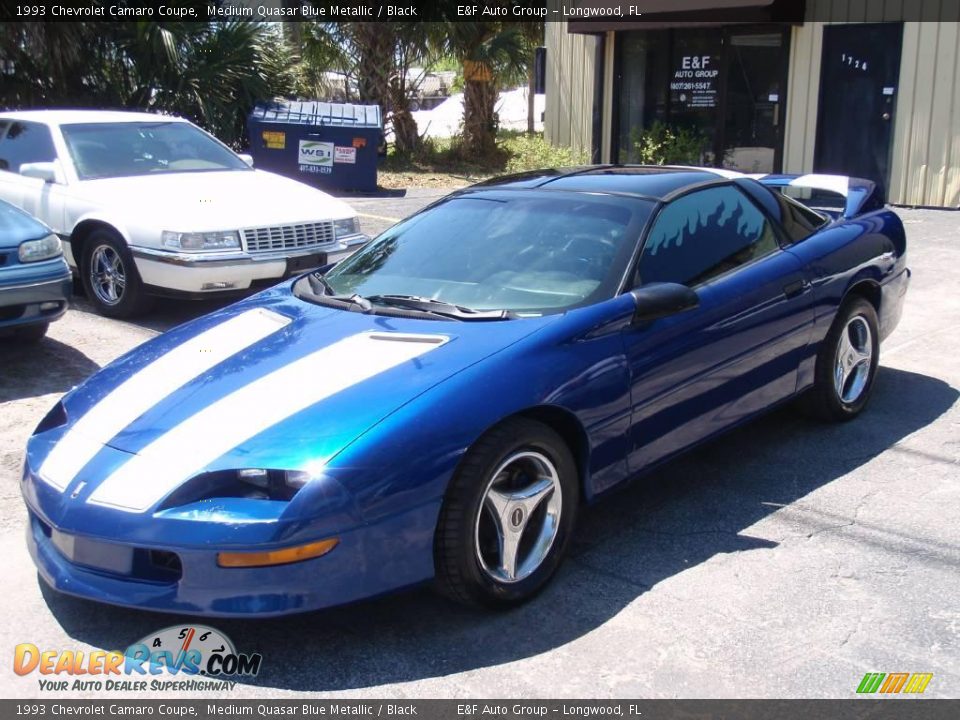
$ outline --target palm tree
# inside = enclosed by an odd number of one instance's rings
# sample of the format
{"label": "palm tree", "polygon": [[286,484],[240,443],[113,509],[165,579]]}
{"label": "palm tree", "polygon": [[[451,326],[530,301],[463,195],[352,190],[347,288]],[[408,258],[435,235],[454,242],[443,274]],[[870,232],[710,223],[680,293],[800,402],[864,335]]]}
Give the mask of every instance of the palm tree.
{"label": "palm tree", "polygon": [[303,58],[316,74],[318,68],[340,72],[347,78],[346,96],[351,99],[354,95],[359,102],[379,105],[388,124],[392,125],[395,147],[401,153],[413,152],[419,140],[416,124],[410,112],[407,70],[426,56],[428,47],[427,38],[423,23],[409,22],[340,22],[336,23],[315,23],[301,32]]}
{"label": "palm tree", "polygon": [[464,109],[463,142],[467,154],[476,158],[487,157],[496,150],[496,137],[498,121],[495,110],[497,99],[504,80],[522,73],[528,61],[522,29],[516,23],[498,22],[449,21],[439,24],[440,40],[444,51],[459,59],[463,69],[464,91]]}

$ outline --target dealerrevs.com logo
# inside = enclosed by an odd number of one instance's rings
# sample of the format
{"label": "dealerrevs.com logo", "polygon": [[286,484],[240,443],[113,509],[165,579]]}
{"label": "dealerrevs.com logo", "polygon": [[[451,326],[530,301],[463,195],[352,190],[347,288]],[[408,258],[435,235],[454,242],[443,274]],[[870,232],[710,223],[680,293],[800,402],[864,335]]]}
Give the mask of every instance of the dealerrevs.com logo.
{"label": "dealerrevs.com logo", "polygon": [[23,676],[39,673],[38,683],[41,691],[215,691],[232,690],[236,683],[234,678],[256,676],[261,669],[262,657],[259,653],[239,653],[230,639],[223,633],[211,627],[202,625],[179,625],[169,627],[147,636],[122,651],[93,651],[40,649],[33,643],[20,643],[15,647],[13,667],[15,674]]}

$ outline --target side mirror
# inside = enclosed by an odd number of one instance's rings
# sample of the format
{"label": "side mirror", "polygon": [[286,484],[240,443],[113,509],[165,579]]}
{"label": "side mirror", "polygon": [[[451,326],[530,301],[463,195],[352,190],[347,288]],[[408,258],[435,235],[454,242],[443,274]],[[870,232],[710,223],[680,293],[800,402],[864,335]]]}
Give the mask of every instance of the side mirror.
{"label": "side mirror", "polygon": [[648,323],[658,319],[681,313],[697,307],[699,303],[699,298],[695,291],[684,285],[673,283],[652,283],[635,289],[631,291],[636,305],[632,323],[636,325]]}
{"label": "side mirror", "polygon": [[238,153],[238,157],[245,163],[250,167],[254,167],[254,160],[252,155],[244,153]]}
{"label": "side mirror", "polygon": [[19,172],[22,176],[40,179],[47,183],[55,183],[59,182],[57,166],[54,162],[37,162],[35,163],[25,163],[20,166]]}

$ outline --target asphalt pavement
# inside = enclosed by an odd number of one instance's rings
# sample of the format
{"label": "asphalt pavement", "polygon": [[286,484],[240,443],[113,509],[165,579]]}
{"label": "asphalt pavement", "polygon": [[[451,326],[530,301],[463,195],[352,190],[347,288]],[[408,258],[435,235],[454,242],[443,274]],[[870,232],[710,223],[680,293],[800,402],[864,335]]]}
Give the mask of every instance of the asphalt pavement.
{"label": "asphalt pavement", "polygon": [[[901,209],[908,233],[910,264],[914,273],[901,326],[882,348],[880,373],[870,407],[857,421],[841,425],[815,425],[786,407],[700,449],[583,512],[570,556],[550,586],[537,600],[506,614],[484,614],[450,604],[424,587],[343,608],[267,621],[206,620],[230,636],[239,650],[264,655],[261,675],[219,695],[224,698],[275,698],[317,693],[349,697],[617,697],[621,698],[724,697],[851,697],[866,672],[931,672],[926,696],[960,697],[960,362],[960,212]],[[224,303],[162,303],[155,314],[136,323],[100,319],[79,296],[68,313],[34,349],[0,344],[0,551],[4,569],[0,601],[0,695],[7,697],[103,697],[104,692],[42,692],[36,673],[21,678],[11,670],[14,646],[24,642],[55,650],[120,649],[183,618],[104,606],[52,593],[38,579],[24,544],[25,513],[17,484],[23,448],[32,429],[59,395],[116,357],[155,334]],[[377,198],[350,198],[367,230],[376,233],[443,194],[438,190]],[[171,693],[120,693],[109,697],[171,697]]]}

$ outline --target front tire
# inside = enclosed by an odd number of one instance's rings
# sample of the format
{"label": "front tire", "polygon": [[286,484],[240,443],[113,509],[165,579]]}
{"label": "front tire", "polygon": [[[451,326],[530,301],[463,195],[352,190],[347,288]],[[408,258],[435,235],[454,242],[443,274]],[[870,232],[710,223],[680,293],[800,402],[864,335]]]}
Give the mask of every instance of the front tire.
{"label": "front tire", "polygon": [[153,305],[153,299],[145,294],[142,282],[131,255],[124,241],[114,232],[107,230],[96,230],[85,240],[80,273],[85,293],[99,314],[113,318],[130,318],[145,312]]}
{"label": "front tire", "polygon": [[462,603],[500,609],[523,603],[538,593],[547,583],[563,559],[576,519],[579,496],[578,472],[573,456],[563,439],[548,426],[532,420],[517,418],[505,421],[484,435],[468,450],[445,495],[435,539],[435,563],[439,591]]}
{"label": "front tire", "polygon": [[809,414],[824,421],[844,421],[852,419],[863,411],[872,392],[879,360],[880,343],[877,314],[872,304],[860,297],[853,297],[843,304],[820,347],[816,361],[814,385],[803,398],[804,407]]}

